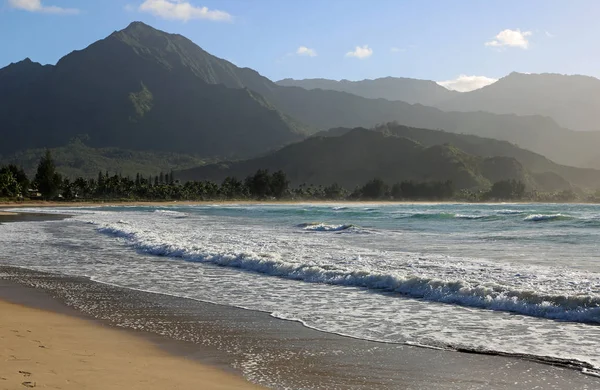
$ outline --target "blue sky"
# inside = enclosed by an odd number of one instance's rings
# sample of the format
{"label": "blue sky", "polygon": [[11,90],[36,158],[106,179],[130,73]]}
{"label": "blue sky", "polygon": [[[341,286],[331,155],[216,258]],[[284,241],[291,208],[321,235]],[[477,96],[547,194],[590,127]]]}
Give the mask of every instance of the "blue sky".
{"label": "blue sky", "polygon": [[229,60],[240,66],[250,67],[272,79],[317,77],[355,80],[388,76],[411,77],[439,81],[456,80],[463,74],[462,82],[446,84],[452,87],[469,89],[514,71],[535,73],[546,72],[600,76],[598,44],[600,40],[600,26],[597,21],[600,10],[600,1],[559,1],[545,0],[515,1],[443,0],[435,1],[369,0],[124,0],[0,0],[0,67],[28,57],[37,62],[55,64],[59,58],[73,50],[81,49],[136,20],[142,21],[162,30],[184,35],[212,54]]}

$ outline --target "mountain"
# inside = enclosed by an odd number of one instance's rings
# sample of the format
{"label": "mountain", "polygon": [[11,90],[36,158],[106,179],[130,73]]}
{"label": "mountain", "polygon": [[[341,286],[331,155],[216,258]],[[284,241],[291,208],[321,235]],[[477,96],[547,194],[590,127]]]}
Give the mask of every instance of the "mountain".
{"label": "mountain", "polygon": [[[228,176],[244,178],[260,169],[284,170],[293,185],[307,184],[320,185],[329,185],[337,183],[350,190],[378,176],[389,184],[406,180],[429,181],[441,181],[452,180],[458,189],[472,189],[489,187],[493,182],[509,179],[521,180],[531,189],[546,190],[547,183],[537,181],[536,175],[530,172],[515,158],[502,156],[484,157],[469,154],[450,144],[426,146],[407,138],[357,127],[344,132],[339,132],[337,136],[315,136],[301,142],[287,146],[279,150],[262,157],[243,161],[208,165],[177,172],[177,177],[186,180],[206,180],[221,181]],[[563,179],[564,189],[570,189],[571,185]],[[552,185],[556,186],[556,181],[552,181]]]}
{"label": "mountain", "polygon": [[488,86],[466,93],[455,94],[448,100],[439,102],[433,105],[447,111],[483,111],[500,114],[539,115],[551,117],[561,126],[574,130],[595,131],[600,130],[600,115],[597,110],[600,105],[600,80],[593,77],[579,75],[543,74],[526,74],[514,72]]}
{"label": "mountain", "polygon": [[348,93],[328,90],[280,86],[251,69],[238,67],[205,51],[184,36],[162,32],[137,21],[80,51],[76,51],[64,57],[54,66],[43,66],[25,60],[0,70],[0,153],[7,154],[23,149],[61,146],[81,134],[88,135],[88,146],[184,153],[207,157],[242,158],[259,155],[304,138],[308,134],[334,127],[369,127],[395,120],[408,126],[485,136],[509,141],[568,165],[588,166],[596,162],[600,133],[585,134],[564,129],[549,118],[540,116],[499,115],[482,112],[445,112],[437,108],[382,99],[369,99]]}
{"label": "mountain", "polygon": [[20,149],[62,146],[78,134],[87,134],[89,146],[191,153],[203,156],[246,156],[255,155],[303,138],[305,129],[298,122],[277,110],[257,92],[246,88],[233,88],[205,81],[218,74],[216,67],[200,66],[195,54],[201,55],[196,46],[184,37],[161,32],[141,23],[132,23],[129,27],[91,45],[83,50],[74,52],[64,57],[54,66],[42,66],[27,60],[0,69],[0,135],[3,141],[0,145],[0,153],[10,153]]}
{"label": "mountain", "polygon": [[[552,191],[568,187],[566,180],[579,188],[600,189],[600,170],[579,168],[558,164],[541,155],[519,147],[514,144],[504,141],[472,135],[451,133],[444,131],[415,128],[392,123],[388,123],[371,129],[374,131],[389,135],[410,139],[426,147],[438,145],[452,145],[468,154],[485,158],[494,157],[504,157],[516,160],[529,172],[536,177],[539,185],[547,191]],[[337,137],[354,130],[349,128],[336,128],[317,133],[312,137]]]}
{"label": "mountain", "polygon": [[302,80],[284,79],[277,82],[278,85],[301,87],[308,90],[319,89],[345,92],[372,99],[384,99],[437,107],[445,111],[475,112],[480,111],[499,114],[538,115],[550,117],[556,121],[559,126],[575,130],[595,131],[600,129],[600,116],[596,111],[596,107],[600,106],[600,80],[593,77],[579,75],[543,74],[526,74],[514,72],[494,83],[476,90],[462,93],[448,90],[433,81],[416,79],[387,77],[370,80],[353,81],[343,80],[339,81],[326,79],[306,79]]}
{"label": "mountain", "polygon": [[433,81],[408,78],[385,77],[371,80],[368,79],[359,81],[340,80],[340,81],[319,78],[298,80],[292,79],[284,79],[276,82],[281,86],[289,86],[300,87],[309,90],[317,89],[330,90],[349,93],[366,98],[373,99],[377,99],[381,98],[393,101],[401,101],[413,104],[417,103],[428,106],[432,106],[452,98],[460,93],[446,89]]}

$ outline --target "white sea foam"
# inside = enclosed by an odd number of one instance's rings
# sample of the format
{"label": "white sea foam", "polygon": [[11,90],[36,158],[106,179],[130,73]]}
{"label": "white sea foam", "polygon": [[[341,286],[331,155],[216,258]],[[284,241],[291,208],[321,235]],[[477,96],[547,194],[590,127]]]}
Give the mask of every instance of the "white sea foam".
{"label": "white sea foam", "polygon": [[560,214],[531,214],[524,218],[524,221],[533,222],[551,221],[558,220],[567,220],[572,219],[571,217],[558,213]]}
{"label": "white sea foam", "polygon": [[323,223],[305,223],[297,225],[307,231],[328,232],[338,232],[347,230],[352,229],[358,230],[359,228],[353,225],[349,224],[331,225]]}
{"label": "white sea foam", "polygon": [[[516,289],[494,283],[484,283],[455,279],[441,279],[394,271],[383,271],[358,267],[327,264],[323,265],[313,261],[309,263],[297,263],[288,262],[280,256],[249,253],[245,252],[216,252],[204,251],[201,247],[195,246],[191,249],[182,243],[161,238],[133,228],[110,224],[97,228],[100,232],[127,239],[129,244],[138,250],[155,255],[181,258],[188,261],[203,262],[222,266],[238,268],[263,274],[314,283],[361,287],[371,289],[388,291],[433,301],[501,311],[508,311],[532,316],[580,322],[600,323],[600,297],[596,294],[575,296]],[[349,229],[351,225],[333,226],[318,224],[304,227],[319,231],[337,231]]]}
{"label": "white sea foam", "polygon": [[490,217],[487,215],[469,215],[461,214],[457,214],[456,213],[455,218],[461,219],[472,220],[477,220],[484,219]]}
{"label": "white sea foam", "polygon": [[175,218],[186,218],[188,215],[186,213],[173,210],[161,209],[157,209],[159,210],[154,210],[154,213],[157,213],[161,215],[170,217]]}

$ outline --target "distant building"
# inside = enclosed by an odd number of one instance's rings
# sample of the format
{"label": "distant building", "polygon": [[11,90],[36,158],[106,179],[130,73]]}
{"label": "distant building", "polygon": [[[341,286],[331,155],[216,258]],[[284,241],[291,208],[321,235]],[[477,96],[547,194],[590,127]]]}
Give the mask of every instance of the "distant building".
{"label": "distant building", "polygon": [[42,194],[36,189],[29,189],[27,194],[29,198],[34,200],[37,199],[42,199]]}

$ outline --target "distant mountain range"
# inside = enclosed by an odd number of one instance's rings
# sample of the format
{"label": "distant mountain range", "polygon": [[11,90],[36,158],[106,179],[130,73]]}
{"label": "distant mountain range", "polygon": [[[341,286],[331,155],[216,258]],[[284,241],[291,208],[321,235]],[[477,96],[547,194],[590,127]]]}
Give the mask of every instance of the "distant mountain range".
{"label": "distant mountain range", "polygon": [[371,80],[352,81],[344,80],[338,81],[326,79],[305,79],[301,80],[285,79],[278,81],[277,85],[301,87],[308,90],[320,89],[346,92],[372,99],[382,98],[393,101],[401,101],[437,107],[445,111],[476,112],[481,111],[499,114],[535,115],[547,116],[555,120],[560,126],[574,130],[591,131],[600,131],[600,115],[597,109],[600,105],[600,80],[591,76],[551,74],[527,74],[514,72],[492,84],[470,92],[462,92],[451,91],[439,85],[435,81],[404,78],[388,77]]}
{"label": "distant mountain range", "polygon": [[326,79],[305,79],[301,80],[287,79],[277,81],[277,84],[282,86],[299,87],[309,90],[317,89],[330,90],[349,93],[370,99],[384,99],[394,101],[401,101],[413,104],[417,103],[428,106],[432,106],[451,99],[460,93],[446,89],[433,81],[408,78],[385,77],[372,80],[353,81],[345,80],[338,81]]}
{"label": "distant mountain range", "polygon": [[[249,68],[241,68],[208,53],[183,36],[162,32],[140,22],[135,22],[84,49],[67,54],[54,66],[37,64],[27,59],[0,69],[0,153],[6,156],[25,149],[65,146],[74,138],[81,137],[89,147],[194,155],[190,159],[215,158],[233,160],[272,155],[271,151],[293,143],[297,149],[298,142],[315,133],[332,128],[372,127],[378,124],[394,121],[406,126],[424,129],[443,129],[448,132],[470,134],[504,140],[541,154],[561,164],[600,167],[597,150],[600,143],[600,132],[579,132],[566,129],[547,116],[534,115],[522,116],[484,112],[445,112],[438,108],[395,100],[422,101],[441,107],[471,94],[452,92],[430,81],[388,78],[362,83],[343,82],[345,90],[310,89],[279,85]],[[465,183],[482,183],[490,178],[475,172]],[[511,88],[507,87],[498,91],[498,99],[509,99]],[[482,93],[507,83],[501,80],[494,85],[481,89]],[[452,151],[452,158],[463,158],[462,152]],[[414,158],[426,156],[421,150]],[[478,155],[475,151],[463,151],[470,155]],[[501,156],[491,154],[480,158]],[[102,164],[122,164],[106,161]],[[360,90],[366,97],[358,96]]]}
{"label": "distant mountain range", "polygon": [[584,188],[600,186],[600,171],[562,166],[554,163],[542,156],[519,148],[506,142],[467,135],[461,135],[432,130],[411,128],[393,124],[388,124],[372,130],[361,128],[350,129],[340,128],[316,134],[307,140],[287,146],[265,156],[243,161],[218,163],[180,171],[176,176],[185,180],[206,180],[221,181],[228,176],[243,178],[253,173],[258,169],[285,170],[293,185],[328,185],[336,182],[350,190],[376,176],[391,183],[407,180],[425,181],[452,180],[458,189],[469,189],[484,188],[499,180],[515,179],[524,182],[528,188],[543,191],[557,191],[575,189],[573,185]]}
{"label": "distant mountain range", "polygon": [[514,72],[492,84],[471,92],[455,94],[452,98],[435,104],[439,108],[448,111],[483,111],[501,114],[534,115],[540,115],[553,118],[559,125],[573,130],[590,131],[600,131],[600,125],[600,80],[593,77],[577,75],[543,74],[526,74]]}

